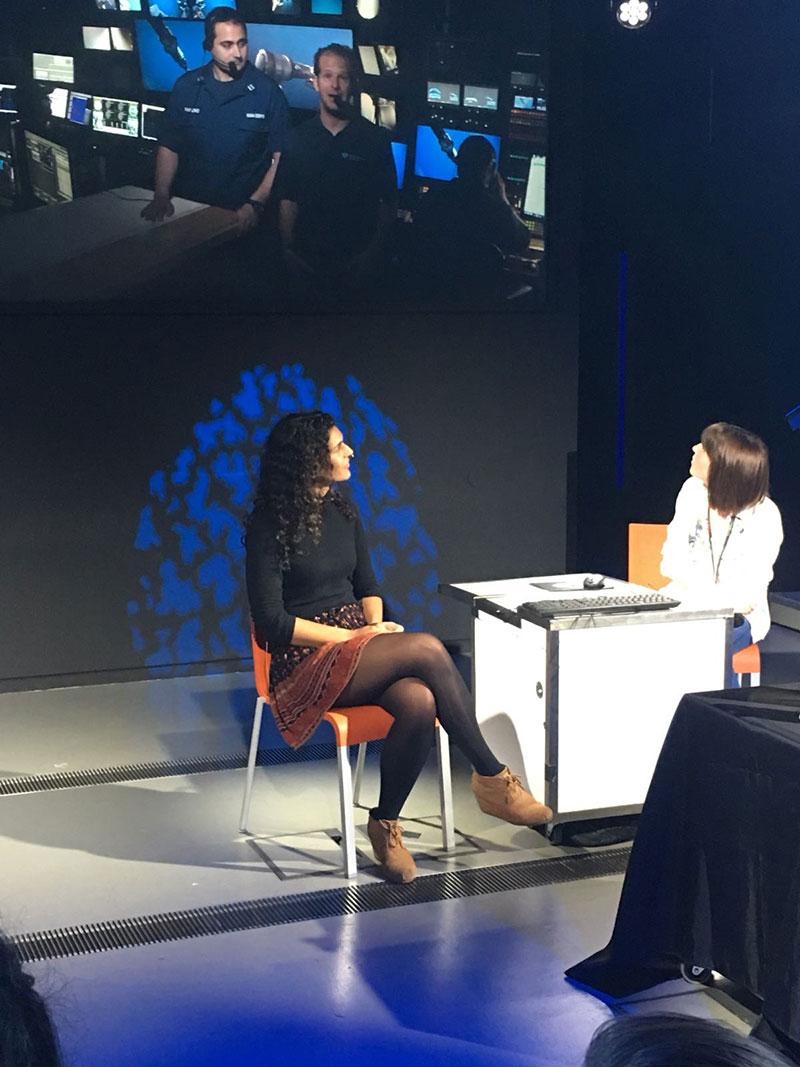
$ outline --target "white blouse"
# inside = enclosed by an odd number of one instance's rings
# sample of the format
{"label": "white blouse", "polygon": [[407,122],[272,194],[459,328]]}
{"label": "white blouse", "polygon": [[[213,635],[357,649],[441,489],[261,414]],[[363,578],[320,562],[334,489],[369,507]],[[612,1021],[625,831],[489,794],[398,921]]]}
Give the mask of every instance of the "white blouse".
{"label": "white blouse", "polygon": [[732,517],[723,518],[709,506],[707,489],[699,479],[691,476],[683,485],[676,500],[674,517],[669,525],[662,555],[661,572],[671,582],[661,591],[685,603],[700,607],[729,607],[740,613],[753,605],[753,610],[746,616],[750,622],[753,642],[760,641],[769,630],[770,621],[767,597],[768,586],[773,576],[773,566],[783,539],[783,530],[779,510],[770,497]]}

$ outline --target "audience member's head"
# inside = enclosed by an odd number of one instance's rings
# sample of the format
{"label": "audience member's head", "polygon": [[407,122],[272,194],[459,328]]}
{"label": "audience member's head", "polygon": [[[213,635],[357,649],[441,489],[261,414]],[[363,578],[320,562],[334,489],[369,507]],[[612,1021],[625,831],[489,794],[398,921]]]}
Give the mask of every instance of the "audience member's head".
{"label": "audience member's head", "polygon": [[769,463],[767,446],[756,434],[730,423],[718,422],[708,426],[702,431],[701,442],[710,462],[707,482],[710,504],[723,516],[735,514],[760,502],[767,495],[769,484]]}
{"label": "audience member's head", "polygon": [[459,148],[456,159],[456,166],[460,180],[480,183],[487,185],[493,173],[496,161],[495,151],[490,141],[485,137],[478,135],[471,135],[464,140]]}
{"label": "audience member's head", "polygon": [[56,1034],[44,1002],[34,988],[33,978],[23,970],[18,956],[12,945],[0,933],[0,1067],[59,1067],[61,1061]]}
{"label": "audience member's head", "polygon": [[781,1054],[754,1038],[740,1034],[726,1026],[709,1020],[677,1015],[629,1015],[617,1017],[604,1024],[595,1032],[585,1055],[584,1067],[788,1067],[788,1062]]}

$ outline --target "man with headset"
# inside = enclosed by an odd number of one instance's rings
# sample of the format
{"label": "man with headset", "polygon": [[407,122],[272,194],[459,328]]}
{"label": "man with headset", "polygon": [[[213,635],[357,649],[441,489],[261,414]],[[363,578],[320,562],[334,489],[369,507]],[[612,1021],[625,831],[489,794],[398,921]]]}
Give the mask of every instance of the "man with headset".
{"label": "man with headset", "polygon": [[336,292],[376,279],[395,212],[397,193],[395,169],[388,134],[362,117],[358,108],[354,50],[338,44],[331,44],[319,49],[314,58],[314,86],[319,94],[319,114],[291,130],[274,193],[279,200],[279,229],[286,259],[295,276]]}
{"label": "man with headset", "polygon": [[174,183],[176,192],[187,199],[235,210],[242,233],[256,226],[269,196],[289,124],[287,103],[279,86],[247,60],[247,27],[234,8],[217,6],[206,16],[204,48],[211,53],[211,61],[203,67],[183,74],[174,85],[165,115],[157,155],[154,199],[142,212],[143,217],[154,222],[174,214],[171,198]]}

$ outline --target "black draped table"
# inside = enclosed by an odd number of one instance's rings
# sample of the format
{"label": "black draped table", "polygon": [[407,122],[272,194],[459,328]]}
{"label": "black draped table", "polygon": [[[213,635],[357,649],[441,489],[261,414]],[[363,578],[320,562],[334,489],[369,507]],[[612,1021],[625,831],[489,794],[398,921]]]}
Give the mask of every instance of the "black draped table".
{"label": "black draped table", "polygon": [[800,693],[771,687],[690,695],[681,700],[664,743],[640,818],[610,944],[565,972],[569,978],[614,997],[624,997],[676,976],[679,962],[716,970],[763,1001],[763,1021],[778,1035],[800,1044]]}

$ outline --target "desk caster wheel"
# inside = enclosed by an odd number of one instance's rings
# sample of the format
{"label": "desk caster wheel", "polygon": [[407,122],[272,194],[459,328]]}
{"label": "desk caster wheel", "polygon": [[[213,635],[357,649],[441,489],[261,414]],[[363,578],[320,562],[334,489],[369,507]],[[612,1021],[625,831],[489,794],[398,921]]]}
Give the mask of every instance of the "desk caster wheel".
{"label": "desk caster wheel", "polygon": [[702,985],[708,986],[713,984],[713,973],[711,969],[689,964],[681,963],[680,968],[681,977],[687,982],[691,984]]}

